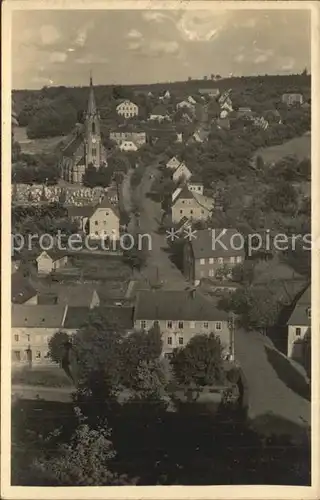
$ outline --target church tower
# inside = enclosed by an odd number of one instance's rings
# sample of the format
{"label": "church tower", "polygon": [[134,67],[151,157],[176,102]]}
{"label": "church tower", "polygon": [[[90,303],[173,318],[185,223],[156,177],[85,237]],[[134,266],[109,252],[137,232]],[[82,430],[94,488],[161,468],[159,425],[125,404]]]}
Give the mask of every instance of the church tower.
{"label": "church tower", "polygon": [[105,151],[101,141],[100,126],[100,119],[99,114],[97,110],[95,99],[94,91],[92,82],[92,78],[90,75],[90,85],[88,105],[87,111],[85,119],[85,164],[86,170],[91,163],[97,168],[102,164],[105,163]]}

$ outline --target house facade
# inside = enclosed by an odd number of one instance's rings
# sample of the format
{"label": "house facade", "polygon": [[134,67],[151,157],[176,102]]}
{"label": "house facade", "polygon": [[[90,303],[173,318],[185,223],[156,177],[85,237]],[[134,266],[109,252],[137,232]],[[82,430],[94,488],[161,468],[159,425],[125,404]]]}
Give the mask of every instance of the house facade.
{"label": "house facade", "polygon": [[134,118],[132,117],[138,116],[139,113],[139,109],[137,105],[129,100],[124,100],[124,101],[117,105],[116,110],[118,114],[119,115],[127,119]]}
{"label": "house facade", "polygon": [[299,361],[303,355],[303,351],[302,342],[311,326],[311,286],[309,286],[297,301],[293,311],[287,323],[288,329],[287,354],[288,357],[295,359]]}
{"label": "house facade", "polygon": [[180,163],[180,164],[173,173],[172,176],[172,180],[175,182],[177,182],[183,179],[186,181],[188,181],[192,175],[192,174],[185,164],[184,163]]}
{"label": "house facade", "polygon": [[130,152],[131,151],[137,151],[138,149],[137,145],[132,141],[126,140],[120,144],[119,149],[122,151]]}
{"label": "house facade", "polygon": [[215,279],[223,269],[231,271],[234,266],[243,263],[245,258],[245,253],[244,246],[238,232],[234,229],[214,229],[207,229],[197,231],[197,238],[185,244],[183,256],[183,271],[186,278],[196,286],[198,285],[203,278]]}
{"label": "house facade", "polygon": [[12,353],[12,365],[16,367],[28,365],[47,365],[53,363],[48,356],[49,347],[48,343],[54,334],[60,330],[63,326],[67,310],[67,306],[51,305],[42,306],[24,305],[12,305],[11,349]]}
{"label": "house facade", "polygon": [[228,317],[226,312],[217,309],[213,306],[212,302],[197,291],[167,291],[162,290],[153,292],[145,291],[138,292],[134,312],[134,326],[135,330],[149,330],[155,325],[159,327],[163,342],[162,355],[169,357],[175,348],[184,347],[196,334],[208,334],[213,333],[218,336],[222,345],[225,358],[230,354],[231,340],[231,336],[228,324]]}
{"label": "house facade", "polygon": [[39,256],[36,258],[38,273],[41,274],[49,274],[62,268],[67,264],[68,260],[68,256],[61,251],[53,250],[47,250],[41,252]]}
{"label": "house facade", "polygon": [[120,236],[120,217],[116,208],[112,206],[106,196],[105,198],[98,206],[94,207],[92,214],[89,218],[88,225],[89,223],[88,233],[92,239],[96,239],[107,238],[111,240],[115,241],[119,240]]}
{"label": "house facade", "polygon": [[166,163],[166,167],[173,170],[176,170],[181,163],[181,162],[178,158],[174,157],[173,157]]}
{"label": "house facade", "polygon": [[282,95],[282,102],[287,105],[290,106],[298,104],[298,105],[302,105],[303,103],[303,95],[299,93],[286,93]]}
{"label": "house facade", "polygon": [[111,140],[117,143],[117,145],[121,145],[124,141],[130,141],[134,142],[137,146],[141,146],[146,143],[146,132],[142,131],[138,131],[122,130],[121,129],[116,131],[111,131],[109,135],[110,140]]}
{"label": "house facade", "polygon": [[191,191],[185,186],[180,193],[176,198],[171,210],[172,214],[172,221],[174,224],[179,223],[182,218],[186,217],[191,220],[196,221],[203,220],[207,220],[210,216],[214,207],[214,201],[209,198]]}
{"label": "house facade", "polygon": [[188,189],[192,192],[199,193],[197,194],[203,195],[204,187],[202,183],[194,182],[188,182]]}
{"label": "house facade", "polygon": [[176,106],[176,108],[177,110],[182,109],[187,109],[193,113],[195,112],[195,105],[186,100],[179,102]]}

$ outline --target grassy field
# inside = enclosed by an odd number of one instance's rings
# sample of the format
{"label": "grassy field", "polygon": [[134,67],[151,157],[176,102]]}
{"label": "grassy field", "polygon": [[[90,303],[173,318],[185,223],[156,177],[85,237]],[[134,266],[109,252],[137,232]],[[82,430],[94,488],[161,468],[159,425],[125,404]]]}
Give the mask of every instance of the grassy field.
{"label": "grassy field", "polygon": [[60,367],[43,367],[39,368],[35,367],[31,369],[23,369],[12,373],[12,384],[23,385],[37,385],[45,387],[72,387],[73,385],[71,381],[65,373]]}
{"label": "grassy field", "polygon": [[256,152],[253,158],[254,162],[257,156],[261,156],[265,163],[269,163],[276,162],[287,156],[296,156],[300,160],[311,157],[311,135],[303,135],[303,136],[295,138],[280,145],[270,147],[261,149]]}
{"label": "grassy field", "polygon": [[15,140],[20,144],[22,152],[28,154],[41,154],[52,153],[61,141],[66,140],[66,137],[62,136],[40,139],[28,139],[25,127],[17,127],[14,132]]}

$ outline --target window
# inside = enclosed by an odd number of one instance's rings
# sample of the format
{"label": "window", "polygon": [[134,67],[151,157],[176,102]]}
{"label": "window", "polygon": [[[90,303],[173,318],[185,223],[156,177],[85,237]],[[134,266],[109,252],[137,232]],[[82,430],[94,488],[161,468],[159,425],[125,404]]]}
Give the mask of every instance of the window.
{"label": "window", "polygon": [[218,263],[221,264],[223,264],[223,258],[221,257],[218,258]]}
{"label": "window", "polygon": [[184,328],[184,324],[183,321],[179,321],[178,323],[178,327],[179,329],[183,329]]}
{"label": "window", "polygon": [[230,257],[230,263],[235,263],[235,257]]}
{"label": "window", "polygon": [[190,321],[189,325],[190,327],[190,328],[194,329],[195,327],[195,322],[194,321]]}
{"label": "window", "polygon": [[312,308],[308,307],[307,312],[308,318],[311,319],[311,309]]}
{"label": "window", "polygon": [[208,329],[209,325],[208,322],[204,322],[203,326],[204,326],[205,329]]}
{"label": "window", "polygon": [[237,256],[236,258],[236,262],[239,263],[243,262],[242,261],[242,257],[241,256]]}
{"label": "window", "polygon": [[201,213],[202,214],[204,214],[204,210],[202,208]]}
{"label": "window", "polygon": [[190,210],[190,215],[193,215],[193,210]]}
{"label": "window", "polygon": [[30,342],[30,334],[27,334],[26,337],[28,342]]}
{"label": "window", "polygon": [[167,328],[172,329],[172,321],[168,321],[167,324]]}
{"label": "window", "polygon": [[209,273],[208,273],[210,277],[214,277],[215,276],[214,269],[209,269]]}
{"label": "window", "polygon": [[21,361],[21,355],[20,351],[13,351],[13,355],[14,361]]}
{"label": "window", "polygon": [[179,345],[183,345],[184,342],[183,337],[179,337]]}
{"label": "window", "polygon": [[180,210],[180,214],[183,214],[183,210]]}
{"label": "window", "polygon": [[295,332],[296,334],[296,336],[300,336],[301,334],[301,328],[299,327],[297,327]]}
{"label": "window", "polygon": [[41,352],[40,351],[36,351],[36,357],[35,355],[36,359],[40,359],[41,357]]}
{"label": "window", "polygon": [[168,345],[172,345],[172,337],[168,337],[167,340]]}
{"label": "window", "polygon": [[146,321],[145,320],[141,320],[140,324],[142,329],[145,329],[146,327]]}
{"label": "window", "polygon": [[109,216],[109,211],[106,211],[106,216]]}
{"label": "window", "polygon": [[92,156],[96,156],[96,148],[92,148]]}
{"label": "window", "polygon": [[93,121],[92,126],[92,133],[95,134],[95,124]]}
{"label": "window", "polygon": [[98,225],[98,221],[95,221],[95,225]]}
{"label": "window", "polygon": [[216,322],[215,327],[216,330],[222,330],[222,323],[220,322]]}
{"label": "window", "polygon": [[200,260],[200,265],[204,265],[205,264],[205,260],[206,259],[202,258]]}
{"label": "window", "polygon": [[214,262],[214,258],[209,258],[209,264],[213,264]]}
{"label": "window", "polygon": [[19,340],[19,335],[15,334],[14,337],[14,339],[17,343]]}
{"label": "window", "polygon": [[95,235],[98,236],[99,235],[98,231],[95,231]]}
{"label": "window", "polygon": [[157,320],[154,321],[154,326],[159,326],[159,321]]}

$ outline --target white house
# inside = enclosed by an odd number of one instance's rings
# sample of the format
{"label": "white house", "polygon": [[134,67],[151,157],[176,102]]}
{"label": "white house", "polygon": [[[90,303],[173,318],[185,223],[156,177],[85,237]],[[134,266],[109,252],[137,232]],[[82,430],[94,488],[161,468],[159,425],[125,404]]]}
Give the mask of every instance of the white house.
{"label": "white house", "polygon": [[193,112],[195,111],[195,105],[186,100],[183,101],[179,102],[176,106],[176,108],[177,110],[186,108]]}
{"label": "white house", "polygon": [[173,157],[166,163],[166,167],[173,170],[176,170],[180,164],[182,162],[175,157]]}
{"label": "white house", "polygon": [[181,133],[177,133],[176,141],[174,142],[181,143],[183,142],[183,134]]}
{"label": "white house", "polygon": [[187,184],[188,189],[192,192],[199,193],[197,194],[203,195],[204,187],[202,183],[196,182],[188,182],[188,186]]}
{"label": "white house", "polygon": [[194,105],[196,104],[196,100],[191,96],[188,96],[187,101],[192,104]]}
{"label": "white house", "polygon": [[105,197],[100,204],[93,208],[92,214],[89,219],[89,234],[91,238],[95,239],[104,238],[108,238],[111,240],[119,240],[120,236],[120,217],[116,208],[117,207],[112,206],[107,197]]}
{"label": "white house", "polygon": [[287,356],[298,360],[303,355],[301,342],[304,338],[311,325],[311,286],[309,286],[297,301],[294,309],[287,323],[288,329]]}
{"label": "white house", "polygon": [[137,116],[138,116],[139,110],[138,106],[134,103],[128,100],[125,100],[119,104],[116,108],[117,113],[125,118],[131,118]]}
{"label": "white house", "polygon": [[179,180],[184,179],[187,181],[192,175],[192,174],[186,165],[182,162],[176,169],[173,173],[172,175],[172,179],[174,182],[178,182]]}
{"label": "white house", "polygon": [[161,105],[157,105],[159,106],[155,106],[155,107],[149,116],[148,120],[152,121],[156,121],[160,122],[165,121],[170,121],[170,117],[165,106]]}
{"label": "white house", "polygon": [[132,141],[123,141],[119,147],[120,150],[123,151],[137,151],[138,149],[137,145]]}
{"label": "white house", "polygon": [[38,272],[40,274],[49,274],[54,271],[58,270],[66,265],[68,261],[68,257],[65,252],[57,250],[43,250],[40,254],[36,259]]}

